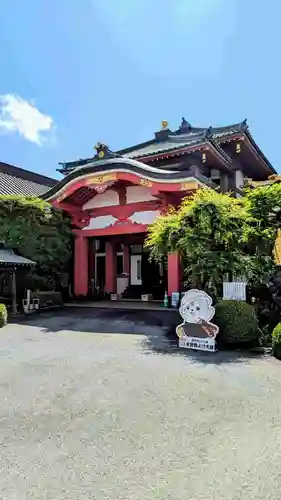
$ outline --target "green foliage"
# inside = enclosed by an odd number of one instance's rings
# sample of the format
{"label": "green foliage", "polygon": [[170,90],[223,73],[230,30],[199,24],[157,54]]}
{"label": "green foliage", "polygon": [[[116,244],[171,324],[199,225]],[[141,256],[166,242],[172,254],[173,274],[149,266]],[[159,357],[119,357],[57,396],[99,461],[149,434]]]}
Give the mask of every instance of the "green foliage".
{"label": "green foliage", "polygon": [[281,346],[281,323],[278,323],[274,329],[272,333],[272,343],[275,344],[280,344]]}
{"label": "green foliage", "polygon": [[0,241],[4,242],[6,246],[16,249],[22,255],[33,260],[38,264],[37,268],[37,272],[43,276],[46,275],[52,276],[64,270],[71,256],[71,229],[69,219],[60,211],[54,208],[49,204],[39,198],[10,195],[0,195]]}
{"label": "green foliage", "polygon": [[173,209],[166,215],[160,217],[150,226],[146,246],[150,248],[151,258],[157,261],[163,261],[168,252],[176,250],[180,252],[183,260],[185,275],[189,286],[195,286],[199,288],[209,288],[215,296],[219,295],[221,283],[225,274],[239,276],[243,275],[249,284],[264,283],[268,275],[272,273],[275,267],[272,254],[277,228],[281,228],[281,182],[267,186],[258,187],[253,190],[246,189],[243,198],[237,199],[228,194],[221,194],[207,188],[198,191],[194,196],[185,198],[178,210]]}
{"label": "green foliage", "polygon": [[281,228],[281,183],[276,183],[271,185],[258,187],[252,190],[248,189],[245,190],[245,201],[247,210],[254,221],[249,225],[247,237],[247,251],[255,260],[255,265],[256,269],[262,268],[265,273],[271,273],[274,268],[274,263],[272,257],[272,252],[278,228]]}
{"label": "green foliage", "polygon": [[271,345],[272,341],[272,332],[270,328],[270,325],[260,326],[260,324],[258,328],[259,338],[259,345],[263,347],[267,347]]}
{"label": "green foliage", "polygon": [[175,246],[175,239],[179,234],[181,229],[180,220],[180,214],[175,209],[171,207],[169,213],[161,216],[157,217],[154,223],[150,225],[147,238],[145,242],[145,246],[149,248],[151,252],[151,256],[155,261],[160,262],[166,257],[167,253],[174,250]]}
{"label": "green foliage", "polygon": [[258,187],[254,189],[245,189],[245,195],[247,202],[247,207],[251,214],[258,223],[257,228],[261,231],[270,229],[271,231],[267,234],[271,236],[276,234],[276,229],[280,227],[281,219],[281,183],[275,183],[270,185]]}
{"label": "green foliage", "polygon": [[276,327],[274,329],[272,333],[272,348],[273,354],[276,358],[281,359],[281,323],[278,323]]}
{"label": "green foliage", "polygon": [[5,305],[4,304],[0,304],[0,328],[6,325],[7,323],[7,310]]}
{"label": "green foliage", "polygon": [[216,304],[215,320],[214,322],[219,326],[220,332],[219,334],[222,341],[227,344],[236,343],[257,341],[259,333],[258,328],[258,323],[254,307],[247,303],[242,301],[226,300],[221,300]]}
{"label": "green foliage", "polygon": [[28,281],[29,284],[29,288],[35,291],[53,291],[55,285],[54,281],[54,277],[53,275],[41,276],[33,272]]}
{"label": "green foliage", "polygon": [[50,307],[55,306],[62,306],[63,304],[62,296],[60,292],[49,291],[41,291],[43,292],[38,292],[33,295],[34,298],[38,298],[39,300],[39,305],[41,309]]}
{"label": "green foliage", "polygon": [[183,258],[184,268],[186,277],[193,286],[204,288],[208,283],[215,287],[222,282],[223,276],[228,273],[250,277],[253,273],[252,262],[245,250],[245,246],[252,218],[248,210],[245,199],[235,199],[229,194],[221,194],[207,188],[198,191],[194,196],[185,198],[178,211],[172,210],[166,215],[158,218],[150,227],[146,245],[151,249],[151,257],[159,262],[168,252],[178,250]]}

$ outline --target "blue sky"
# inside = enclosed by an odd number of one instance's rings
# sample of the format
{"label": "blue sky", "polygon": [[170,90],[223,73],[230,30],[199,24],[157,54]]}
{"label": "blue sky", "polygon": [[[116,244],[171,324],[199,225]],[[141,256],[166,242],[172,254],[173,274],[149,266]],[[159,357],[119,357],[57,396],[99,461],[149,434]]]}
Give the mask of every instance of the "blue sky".
{"label": "blue sky", "polygon": [[183,115],[192,125],[203,126],[230,124],[247,118],[254,138],[277,170],[281,171],[279,140],[281,76],[280,58],[281,38],[281,2],[276,0],[156,0],[11,0],[1,3],[0,36],[1,60],[0,97],[0,160],[55,177],[58,162],[91,156],[96,141],[106,142],[113,150],[150,139],[159,128],[163,119],[168,119],[171,128],[177,128]]}

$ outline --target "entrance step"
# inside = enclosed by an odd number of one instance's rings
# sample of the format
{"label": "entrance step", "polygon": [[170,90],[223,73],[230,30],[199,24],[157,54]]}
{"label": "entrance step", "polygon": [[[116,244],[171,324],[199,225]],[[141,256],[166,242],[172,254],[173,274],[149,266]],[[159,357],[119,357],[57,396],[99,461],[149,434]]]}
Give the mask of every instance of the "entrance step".
{"label": "entrance step", "polygon": [[126,299],[140,299],[142,295],[152,295],[154,301],[155,300],[164,300],[164,297],[165,291],[162,285],[156,286],[152,286],[148,287],[144,285],[129,285],[125,290],[123,293],[123,298]]}

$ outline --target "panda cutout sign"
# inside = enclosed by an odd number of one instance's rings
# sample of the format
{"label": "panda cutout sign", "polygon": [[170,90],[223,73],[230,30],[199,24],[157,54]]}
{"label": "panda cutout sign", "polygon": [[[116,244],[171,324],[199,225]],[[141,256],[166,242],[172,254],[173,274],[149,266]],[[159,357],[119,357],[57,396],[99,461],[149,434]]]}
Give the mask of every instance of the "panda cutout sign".
{"label": "panda cutout sign", "polygon": [[216,348],[216,339],[219,329],[215,324],[211,323],[211,320],[215,314],[215,310],[213,306],[211,297],[205,292],[200,290],[192,289],[185,293],[182,298],[179,311],[184,322],[176,327],[176,332],[179,338],[179,347],[215,352]]}

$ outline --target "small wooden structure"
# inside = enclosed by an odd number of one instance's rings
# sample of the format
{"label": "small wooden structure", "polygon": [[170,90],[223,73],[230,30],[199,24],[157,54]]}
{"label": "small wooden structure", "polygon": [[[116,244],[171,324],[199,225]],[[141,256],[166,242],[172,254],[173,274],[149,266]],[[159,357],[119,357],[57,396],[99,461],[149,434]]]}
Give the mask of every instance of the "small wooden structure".
{"label": "small wooden structure", "polygon": [[25,267],[30,267],[36,265],[34,261],[18,255],[11,249],[6,247],[2,244],[0,247],[0,272],[10,272],[11,285],[12,307],[12,312],[15,313],[17,312],[17,301],[16,278],[16,271]]}

